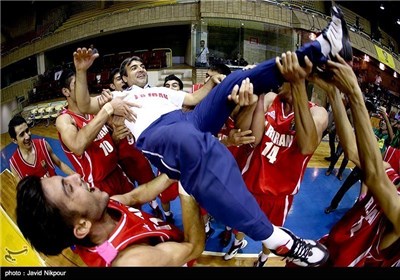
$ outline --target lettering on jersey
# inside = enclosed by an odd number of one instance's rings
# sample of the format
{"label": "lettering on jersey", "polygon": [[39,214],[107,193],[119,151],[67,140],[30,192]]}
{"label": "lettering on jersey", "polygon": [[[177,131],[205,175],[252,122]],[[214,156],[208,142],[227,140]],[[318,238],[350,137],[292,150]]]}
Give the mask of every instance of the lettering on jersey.
{"label": "lettering on jersey", "polygon": [[374,200],[372,196],[370,198],[364,207],[365,211],[365,215],[361,215],[360,219],[355,223],[353,225],[351,228],[350,233],[350,237],[353,237],[362,227],[363,221],[365,221],[370,225],[374,222],[379,215],[379,212],[377,208],[377,205]]}
{"label": "lettering on jersey", "polygon": [[266,141],[265,145],[266,145],[261,154],[266,157],[271,164],[273,164],[277,159],[278,154],[281,147],[289,147],[292,145],[293,141],[293,135],[280,134],[274,130],[273,126],[272,126],[268,124],[267,128],[265,132],[265,136],[270,138],[271,140],[270,142]]}
{"label": "lettering on jersey", "polygon": [[146,94],[134,94],[134,98],[137,99],[148,97],[157,97],[161,98],[168,99],[168,95],[163,93],[152,93],[150,92]]}
{"label": "lettering on jersey", "polygon": [[135,139],[133,135],[134,134],[130,134],[126,136],[127,141],[129,145],[133,145],[135,143]]}
{"label": "lettering on jersey", "polygon": [[109,131],[106,126],[103,126],[94,140],[94,141],[98,141],[105,137],[109,132]]}
{"label": "lettering on jersey", "polygon": [[104,141],[100,143],[99,147],[102,148],[103,152],[104,152],[105,156],[107,156],[114,151],[114,147],[113,145],[108,142],[110,141],[105,140]]}
{"label": "lettering on jersey", "polygon": [[294,137],[291,135],[281,134],[275,131],[273,126],[269,125],[266,130],[265,133],[266,136],[270,138],[273,144],[283,147],[289,147],[292,145]]}

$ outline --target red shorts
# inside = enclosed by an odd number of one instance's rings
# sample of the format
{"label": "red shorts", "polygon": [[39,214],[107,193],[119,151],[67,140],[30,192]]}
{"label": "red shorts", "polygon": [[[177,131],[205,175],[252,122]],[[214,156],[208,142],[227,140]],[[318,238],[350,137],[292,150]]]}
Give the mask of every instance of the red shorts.
{"label": "red shorts", "polygon": [[[294,196],[292,195],[286,195],[278,196],[262,194],[253,194],[259,205],[261,209],[275,226],[283,226],[286,219],[289,211],[292,205]],[[237,231],[233,229],[233,233],[237,233]]]}

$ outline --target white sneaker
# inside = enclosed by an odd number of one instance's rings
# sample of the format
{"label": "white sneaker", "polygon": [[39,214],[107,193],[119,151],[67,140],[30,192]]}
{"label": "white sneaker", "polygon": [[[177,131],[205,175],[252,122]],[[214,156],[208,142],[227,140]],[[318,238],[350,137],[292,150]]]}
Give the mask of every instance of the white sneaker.
{"label": "white sneaker", "polygon": [[270,250],[275,254],[279,256],[283,256],[287,261],[303,267],[315,267],[319,266],[323,264],[328,260],[329,256],[329,252],[325,246],[320,243],[313,240],[303,239],[296,236],[289,230],[281,227],[282,231],[283,230],[291,236],[294,242],[291,248],[289,248],[285,245],[280,246],[275,250]]}
{"label": "white sneaker", "polygon": [[237,245],[234,245],[234,242],[228,252],[223,257],[226,261],[231,259],[236,256],[236,255],[240,249],[242,249],[247,246],[248,243],[247,240],[243,239],[242,242]]}
{"label": "white sneaker", "polygon": [[[336,6],[332,6],[331,13],[332,17],[331,20],[326,28],[322,32],[321,37],[316,39],[321,43],[322,50],[326,49],[330,52],[324,51],[323,50],[323,54],[328,57],[333,58],[342,51],[342,54],[344,48],[346,52],[350,51],[348,49],[350,46],[351,55],[350,60],[352,58],[352,50],[351,45],[349,41],[349,33],[347,27],[347,25],[345,21],[344,16],[340,8]],[[329,48],[324,48],[324,40],[329,43]],[[343,58],[348,62],[349,59],[346,57]],[[341,54],[342,58],[344,56]]]}

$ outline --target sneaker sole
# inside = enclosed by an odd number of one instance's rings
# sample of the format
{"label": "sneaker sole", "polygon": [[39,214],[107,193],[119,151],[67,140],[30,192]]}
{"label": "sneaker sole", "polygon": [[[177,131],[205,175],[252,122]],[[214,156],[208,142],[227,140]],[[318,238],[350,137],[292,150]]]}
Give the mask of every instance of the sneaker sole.
{"label": "sneaker sole", "polygon": [[242,249],[246,247],[248,243],[247,240],[244,239],[241,246],[238,248],[234,250],[233,250],[231,254],[225,254],[223,258],[226,261],[231,259],[235,257],[240,249]]}

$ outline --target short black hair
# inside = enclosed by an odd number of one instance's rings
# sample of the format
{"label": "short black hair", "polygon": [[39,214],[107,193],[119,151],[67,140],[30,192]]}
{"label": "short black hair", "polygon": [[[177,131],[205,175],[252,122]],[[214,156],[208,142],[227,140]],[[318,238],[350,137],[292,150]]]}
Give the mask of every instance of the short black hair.
{"label": "short black hair", "polygon": [[11,138],[12,139],[16,139],[16,136],[15,127],[27,122],[23,117],[19,115],[15,115],[9,122],[8,127],[8,132]]}
{"label": "short black hair", "polygon": [[59,80],[59,89],[66,88],[70,89],[70,84],[72,75],[73,76],[75,76],[75,72],[72,70],[68,68],[66,68],[62,70],[62,73]]}
{"label": "short black hair", "polygon": [[143,61],[140,57],[136,56],[133,56],[129,58],[124,59],[120,66],[120,69],[119,69],[121,77],[123,76],[127,76],[126,65],[132,64],[130,63],[133,61],[138,61],[142,63],[143,63]]}
{"label": "short black hair", "polygon": [[115,68],[111,70],[109,80],[109,84],[113,84],[114,80],[114,76],[118,73],[120,73],[120,69],[119,68]]}
{"label": "short black hair", "polygon": [[230,68],[225,64],[221,63],[216,63],[211,65],[210,65],[209,69],[213,71],[218,72],[220,74],[229,75],[231,72]]}
{"label": "short black hair", "polygon": [[73,226],[55,205],[48,200],[43,191],[41,180],[38,176],[26,176],[17,184],[16,213],[18,226],[24,236],[37,251],[47,255],[58,255],[65,249],[83,240],[77,240],[73,233]]}
{"label": "short black hair", "polygon": [[172,80],[174,80],[178,82],[179,83],[179,87],[181,91],[183,88],[183,84],[182,80],[173,74],[169,74],[171,75],[166,76],[164,82],[164,87],[166,83],[166,82]]}

